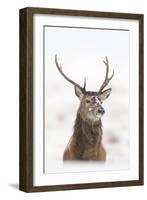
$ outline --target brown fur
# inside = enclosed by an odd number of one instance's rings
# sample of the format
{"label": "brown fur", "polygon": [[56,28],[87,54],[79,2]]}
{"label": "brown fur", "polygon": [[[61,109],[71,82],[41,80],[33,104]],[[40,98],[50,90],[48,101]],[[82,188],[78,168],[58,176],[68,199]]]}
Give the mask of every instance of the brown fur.
{"label": "brown fur", "polygon": [[106,159],[106,153],[104,148],[102,144],[102,124],[100,119],[98,122],[92,123],[87,122],[82,119],[79,112],[78,112],[74,127],[74,132],[71,138],[67,147],[64,152],[63,158],[64,162],[66,160],[94,160],[105,161]]}

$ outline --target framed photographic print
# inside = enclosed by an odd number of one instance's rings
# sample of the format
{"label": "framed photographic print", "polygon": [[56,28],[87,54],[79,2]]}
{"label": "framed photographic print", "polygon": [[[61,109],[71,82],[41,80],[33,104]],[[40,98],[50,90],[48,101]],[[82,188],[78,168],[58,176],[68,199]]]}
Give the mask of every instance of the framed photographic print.
{"label": "framed photographic print", "polygon": [[124,186],[143,185],[143,15],[141,14],[103,12],[41,8],[29,8],[20,9],[20,190],[27,192],[54,191],[59,190],[79,189]]}

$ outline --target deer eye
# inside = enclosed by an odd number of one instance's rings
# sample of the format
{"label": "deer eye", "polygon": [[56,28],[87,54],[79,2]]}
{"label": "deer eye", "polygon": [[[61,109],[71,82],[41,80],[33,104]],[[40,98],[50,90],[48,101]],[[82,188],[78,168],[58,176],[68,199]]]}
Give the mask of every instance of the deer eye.
{"label": "deer eye", "polygon": [[90,103],[90,99],[89,101],[87,98],[86,103]]}

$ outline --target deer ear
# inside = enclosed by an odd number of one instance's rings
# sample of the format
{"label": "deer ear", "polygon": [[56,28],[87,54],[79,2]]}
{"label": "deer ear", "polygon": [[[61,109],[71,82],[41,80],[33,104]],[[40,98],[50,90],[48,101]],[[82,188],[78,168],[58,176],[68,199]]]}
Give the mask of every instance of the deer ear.
{"label": "deer ear", "polygon": [[101,102],[102,102],[110,96],[112,89],[110,88],[100,93],[99,98]]}
{"label": "deer ear", "polygon": [[84,94],[81,88],[77,86],[74,87],[76,96],[80,99],[83,99],[81,98],[85,95]]}

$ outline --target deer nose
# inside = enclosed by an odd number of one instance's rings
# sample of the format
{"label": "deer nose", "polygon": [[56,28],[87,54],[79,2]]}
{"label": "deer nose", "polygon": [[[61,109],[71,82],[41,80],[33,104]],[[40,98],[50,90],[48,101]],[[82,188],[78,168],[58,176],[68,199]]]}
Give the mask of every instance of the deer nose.
{"label": "deer nose", "polygon": [[98,112],[102,114],[106,113],[105,112],[104,108],[100,107],[99,109],[98,107]]}

